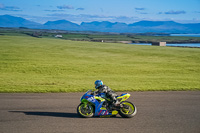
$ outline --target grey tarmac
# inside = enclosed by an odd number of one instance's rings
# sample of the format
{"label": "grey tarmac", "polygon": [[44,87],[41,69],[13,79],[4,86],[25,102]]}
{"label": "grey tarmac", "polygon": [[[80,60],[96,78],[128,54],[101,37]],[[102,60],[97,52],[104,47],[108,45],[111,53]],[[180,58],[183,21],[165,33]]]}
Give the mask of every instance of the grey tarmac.
{"label": "grey tarmac", "polygon": [[[77,115],[76,108],[80,102],[80,98],[84,93],[36,93],[0,93],[0,133],[98,133],[102,132],[109,133],[200,133],[200,91],[156,91],[154,92],[129,92],[132,96],[127,100],[134,103],[137,108],[137,114],[132,118],[123,118],[120,116],[109,118],[101,118],[97,117],[91,118],[81,118]],[[116,93],[121,94],[121,91]]]}

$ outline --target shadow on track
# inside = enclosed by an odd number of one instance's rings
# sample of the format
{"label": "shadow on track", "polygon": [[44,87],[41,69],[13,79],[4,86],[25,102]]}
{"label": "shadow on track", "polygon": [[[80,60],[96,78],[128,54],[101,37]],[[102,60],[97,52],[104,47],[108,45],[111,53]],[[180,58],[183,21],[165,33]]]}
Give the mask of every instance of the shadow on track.
{"label": "shadow on track", "polygon": [[[59,117],[74,118],[83,118],[81,117],[76,113],[70,113],[56,112],[46,112],[32,111],[10,111],[8,112],[15,113],[24,113],[26,115],[41,116],[46,116],[55,117]],[[104,116],[100,117],[96,116],[98,117],[91,117],[94,118],[121,118],[123,117],[111,116]],[[84,117],[83,119],[85,119]]]}
{"label": "shadow on track", "polygon": [[69,113],[55,112],[45,112],[31,111],[10,111],[8,112],[17,113],[25,113],[23,114],[28,115],[43,116],[47,116],[56,117],[60,117],[75,118],[81,118],[77,115],[79,114],[73,113]]}

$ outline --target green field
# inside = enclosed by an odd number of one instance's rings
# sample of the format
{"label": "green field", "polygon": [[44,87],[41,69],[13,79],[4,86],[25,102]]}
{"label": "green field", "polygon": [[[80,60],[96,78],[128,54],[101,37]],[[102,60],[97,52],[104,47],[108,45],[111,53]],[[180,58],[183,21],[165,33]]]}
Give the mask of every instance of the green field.
{"label": "green field", "polygon": [[16,36],[0,35],[0,92],[75,92],[84,91],[94,88],[94,81],[100,79],[104,81],[104,83],[116,91],[139,91],[174,90],[200,90],[200,48],[195,48],[162,47],[154,46],[140,46],[127,44],[111,43],[90,42],[84,41],[74,41],[57,39],[43,38],[36,38],[28,36]]}

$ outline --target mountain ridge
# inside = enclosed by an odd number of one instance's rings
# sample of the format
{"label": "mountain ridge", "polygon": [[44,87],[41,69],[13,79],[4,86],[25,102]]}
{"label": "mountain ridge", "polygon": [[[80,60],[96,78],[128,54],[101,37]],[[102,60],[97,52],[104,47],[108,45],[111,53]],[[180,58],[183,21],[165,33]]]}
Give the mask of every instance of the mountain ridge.
{"label": "mountain ridge", "polygon": [[0,15],[0,27],[23,27],[39,29],[55,29],[62,30],[83,31],[88,31],[107,32],[128,33],[143,33],[147,32],[166,33],[200,33],[200,23],[194,23],[183,24],[172,21],[149,21],[145,20],[129,24],[118,22],[112,22],[106,21],[98,22],[100,21],[87,22],[83,22],[79,25],[75,23],[71,22],[67,20],[63,20],[49,21],[44,24],[42,24],[27,20],[21,17],[17,17],[9,15]]}
{"label": "mountain ridge", "polygon": [[9,15],[1,15],[0,18],[0,27],[23,27],[34,28],[42,26],[43,25],[35,22],[30,21],[20,17],[16,17]]}

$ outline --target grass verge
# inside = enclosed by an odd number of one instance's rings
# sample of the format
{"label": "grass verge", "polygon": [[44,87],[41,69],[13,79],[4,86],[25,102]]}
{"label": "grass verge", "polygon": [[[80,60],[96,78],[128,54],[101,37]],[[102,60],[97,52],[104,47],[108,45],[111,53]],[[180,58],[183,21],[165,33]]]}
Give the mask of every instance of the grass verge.
{"label": "grass verge", "polygon": [[104,83],[116,91],[149,91],[172,90],[200,90],[200,49],[194,48],[163,47],[151,46],[141,46],[126,44],[89,42],[64,40],[43,38],[36,38],[25,36],[0,36],[0,92],[79,92],[94,88],[94,81],[100,79],[104,81]]}

